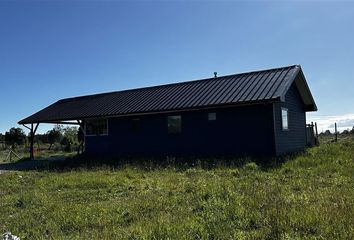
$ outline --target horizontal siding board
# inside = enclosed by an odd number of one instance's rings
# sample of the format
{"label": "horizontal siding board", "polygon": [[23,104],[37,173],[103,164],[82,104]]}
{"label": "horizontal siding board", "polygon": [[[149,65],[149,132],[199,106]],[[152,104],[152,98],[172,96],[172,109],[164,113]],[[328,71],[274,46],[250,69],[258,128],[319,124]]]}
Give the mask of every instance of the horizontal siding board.
{"label": "horizontal siding board", "polygon": [[[277,155],[283,155],[292,152],[303,151],[306,145],[306,119],[304,107],[297,89],[293,84],[289,90],[285,97],[285,102],[275,104],[275,113],[274,111],[275,125],[276,126],[275,133]],[[282,130],[282,122],[281,109],[286,107],[288,110],[288,116],[289,130],[285,131]]]}

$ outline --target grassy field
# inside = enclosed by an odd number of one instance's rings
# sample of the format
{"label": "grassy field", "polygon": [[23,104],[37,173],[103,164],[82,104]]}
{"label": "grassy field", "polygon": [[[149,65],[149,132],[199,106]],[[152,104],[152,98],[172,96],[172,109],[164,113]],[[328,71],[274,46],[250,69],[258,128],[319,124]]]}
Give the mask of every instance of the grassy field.
{"label": "grassy field", "polygon": [[252,162],[227,166],[217,161],[207,167],[200,162],[193,167],[151,167],[142,164],[116,165],[106,165],[95,167],[77,167],[69,169],[20,172],[9,172],[0,174],[0,233],[10,231],[23,239],[354,239],[354,139],[348,138],[337,143],[325,144],[308,150],[303,154],[287,159],[286,163],[273,167],[262,167]]}
{"label": "grassy field", "polygon": [[[21,161],[29,157],[29,153],[28,150],[24,149],[16,149],[14,150],[15,154],[12,154],[11,159],[9,156],[9,148],[5,149],[0,149],[0,163],[9,162],[15,162],[21,160]],[[57,156],[66,157],[70,157],[76,155],[76,152],[67,152],[61,151],[47,150],[43,150],[41,151],[37,151],[35,154],[36,159],[46,159],[52,157],[59,157]]]}

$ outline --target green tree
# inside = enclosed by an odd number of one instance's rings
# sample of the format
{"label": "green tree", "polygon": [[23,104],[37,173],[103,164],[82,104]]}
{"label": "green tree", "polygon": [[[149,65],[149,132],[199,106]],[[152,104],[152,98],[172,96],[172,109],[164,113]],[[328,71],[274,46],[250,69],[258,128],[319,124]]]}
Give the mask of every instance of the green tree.
{"label": "green tree", "polygon": [[324,133],[324,135],[328,136],[332,134],[330,131],[331,130],[326,130]]}
{"label": "green tree", "polygon": [[52,128],[54,129],[48,131],[46,134],[47,136],[47,140],[50,145],[48,149],[49,151],[52,147],[55,142],[60,143],[62,138],[63,138],[62,130],[60,128],[56,127]]}
{"label": "green tree", "polygon": [[346,135],[350,133],[349,130],[344,130],[340,133],[343,135]]}
{"label": "green tree", "polygon": [[65,151],[72,151],[72,147],[79,144],[77,135],[78,133],[78,128],[76,127],[68,127],[63,129],[63,137],[61,141],[61,145],[63,146]]}
{"label": "green tree", "polygon": [[14,127],[9,130],[10,131],[5,133],[5,141],[6,145],[10,145],[14,147],[17,145],[23,145],[25,142],[26,136],[24,132],[21,128],[14,128]]}
{"label": "green tree", "polygon": [[0,134],[0,148],[4,148],[5,147],[4,144],[5,140],[5,136],[1,133]]}

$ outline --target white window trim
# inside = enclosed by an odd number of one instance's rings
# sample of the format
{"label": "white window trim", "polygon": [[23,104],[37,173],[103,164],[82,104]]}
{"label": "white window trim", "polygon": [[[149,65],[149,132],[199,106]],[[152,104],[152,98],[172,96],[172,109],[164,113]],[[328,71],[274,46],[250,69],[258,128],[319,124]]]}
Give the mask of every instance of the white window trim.
{"label": "white window trim", "polygon": [[[109,134],[109,123],[108,119],[104,119],[106,120],[107,128],[107,133],[105,134],[96,135],[94,134],[85,134],[87,133],[86,130],[86,121],[84,121],[84,127],[85,137],[91,137],[104,136],[108,136]],[[92,120],[94,119],[90,119],[88,120]]]}
{"label": "white window trim", "polygon": [[[289,112],[288,108],[281,107],[281,119],[282,131],[289,131]],[[283,111],[286,111],[287,115],[287,127],[285,128],[284,129],[283,118]]]}

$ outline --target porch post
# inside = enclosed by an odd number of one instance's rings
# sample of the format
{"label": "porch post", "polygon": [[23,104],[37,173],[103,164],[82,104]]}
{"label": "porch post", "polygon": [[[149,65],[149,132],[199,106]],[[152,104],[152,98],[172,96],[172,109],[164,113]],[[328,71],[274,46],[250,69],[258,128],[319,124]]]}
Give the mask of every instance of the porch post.
{"label": "porch post", "polygon": [[34,139],[35,133],[38,127],[39,123],[36,124],[35,129],[32,122],[31,126],[30,131],[30,159],[33,160],[34,158]]}
{"label": "porch post", "polygon": [[32,160],[34,157],[34,150],[33,145],[34,147],[34,138],[33,127],[33,123],[31,124],[30,133],[30,159]]}

